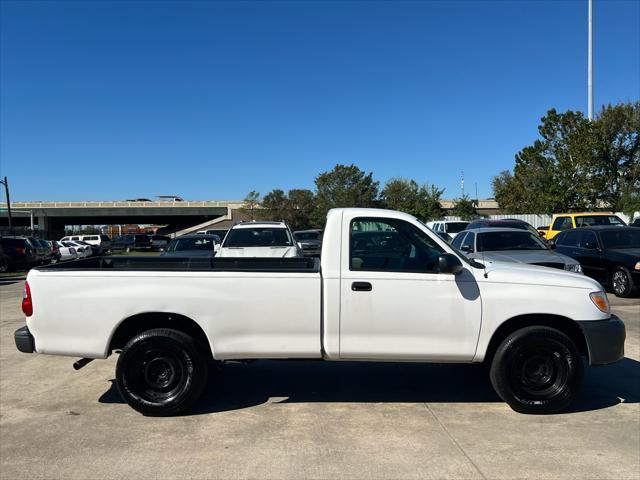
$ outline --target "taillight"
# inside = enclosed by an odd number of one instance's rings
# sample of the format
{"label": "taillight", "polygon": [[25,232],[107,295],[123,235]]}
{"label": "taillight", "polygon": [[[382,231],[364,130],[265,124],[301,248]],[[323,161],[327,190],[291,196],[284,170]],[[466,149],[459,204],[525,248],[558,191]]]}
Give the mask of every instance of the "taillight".
{"label": "taillight", "polygon": [[28,282],[25,283],[24,293],[22,303],[22,310],[24,314],[28,317],[32,316],[33,312],[33,307],[31,293],[30,288]]}

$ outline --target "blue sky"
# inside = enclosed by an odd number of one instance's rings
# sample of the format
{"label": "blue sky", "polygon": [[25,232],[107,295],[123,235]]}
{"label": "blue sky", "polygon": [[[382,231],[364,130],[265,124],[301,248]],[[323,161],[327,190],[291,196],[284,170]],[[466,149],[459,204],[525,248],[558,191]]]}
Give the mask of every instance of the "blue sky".
{"label": "blue sky", "polygon": [[[555,1],[504,1],[344,2],[125,2],[3,1],[0,10],[0,174],[9,176],[13,200],[106,200],[176,194],[189,199],[240,199],[252,188],[263,194],[274,188],[312,188],[314,176],[338,163],[354,163],[383,182],[393,176],[405,176],[446,188],[445,198],[458,197],[460,171],[464,171],[467,188],[472,194],[477,181],[480,197],[491,196],[491,176],[512,167],[515,152],[536,139],[538,119],[550,108],[586,110],[587,32],[587,0]],[[594,0],[595,68],[595,105],[640,99],[640,1]]]}

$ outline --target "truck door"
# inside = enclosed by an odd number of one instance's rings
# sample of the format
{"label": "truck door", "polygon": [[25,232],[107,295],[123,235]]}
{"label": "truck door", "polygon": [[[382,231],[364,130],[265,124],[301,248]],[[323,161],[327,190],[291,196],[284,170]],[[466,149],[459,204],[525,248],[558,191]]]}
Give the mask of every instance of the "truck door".
{"label": "truck door", "polygon": [[340,319],[340,358],[412,360],[470,361],[475,354],[481,321],[481,301],[477,284],[467,265],[459,275],[438,273],[438,256],[446,251],[427,232],[420,224],[397,218],[348,216],[344,214],[342,231],[347,233],[342,240]]}

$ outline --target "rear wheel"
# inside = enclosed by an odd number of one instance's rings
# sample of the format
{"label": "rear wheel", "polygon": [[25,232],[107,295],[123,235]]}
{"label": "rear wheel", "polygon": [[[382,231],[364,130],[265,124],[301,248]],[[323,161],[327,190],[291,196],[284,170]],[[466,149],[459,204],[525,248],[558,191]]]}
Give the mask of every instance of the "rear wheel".
{"label": "rear wheel", "polygon": [[9,271],[9,263],[7,259],[3,258],[1,258],[0,261],[0,273],[4,273]]}
{"label": "rear wheel", "polygon": [[182,332],[170,329],[155,329],[143,332],[129,341],[122,350],[116,366],[116,380],[119,391],[126,402],[137,411],[150,416],[166,416],[180,414],[191,408],[201,395],[206,383],[208,371],[208,360],[191,337]]}
{"label": "rear wheel", "polygon": [[628,297],[633,291],[635,287],[630,272],[626,268],[622,267],[618,267],[612,272],[611,279],[611,287],[615,295],[619,297]]}
{"label": "rear wheel", "polygon": [[492,362],[490,373],[491,382],[499,396],[517,412],[536,414],[553,413],[565,409],[574,399],[579,392],[582,383],[583,371],[582,359],[574,342],[562,332],[552,328],[540,326],[534,326],[518,330],[507,337],[497,349]]}

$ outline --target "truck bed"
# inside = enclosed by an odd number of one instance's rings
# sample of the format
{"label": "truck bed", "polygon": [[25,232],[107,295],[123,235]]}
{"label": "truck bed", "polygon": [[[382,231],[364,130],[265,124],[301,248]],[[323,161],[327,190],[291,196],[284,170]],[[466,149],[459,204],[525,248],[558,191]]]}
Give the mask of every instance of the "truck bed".
{"label": "truck bed", "polygon": [[269,272],[292,273],[317,273],[320,269],[319,259],[315,258],[222,258],[182,257],[146,257],[110,256],[108,257],[97,257],[43,266],[36,268],[40,271],[100,271],[104,270],[123,271],[209,271],[232,272]]}

